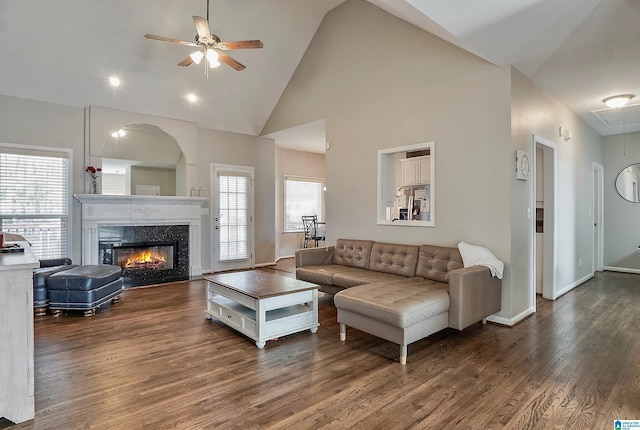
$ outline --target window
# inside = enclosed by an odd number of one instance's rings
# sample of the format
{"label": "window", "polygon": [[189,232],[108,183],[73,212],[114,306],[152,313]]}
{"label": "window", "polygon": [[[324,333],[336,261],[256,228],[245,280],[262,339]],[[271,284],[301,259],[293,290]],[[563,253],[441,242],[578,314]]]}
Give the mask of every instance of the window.
{"label": "window", "polygon": [[38,259],[68,257],[68,237],[69,188],[68,184],[69,154],[61,152],[41,151],[1,146],[0,151],[0,230],[21,235],[31,243],[35,255]]}
{"label": "window", "polygon": [[219,220],[219,261],[241,260],[249,258],[248,242],[249,216],[249,188],[250,178],[242,173],[226,172],[218,172]]}
{"label": "window", "polygon": [[323,179],[317,178],[308,178],[289,176],[285,176],[284,188],[285,220],[284,233],[304,232],[302,221],[302,215],[316,215],[319,221],[323,221],[323,206],[324,199],[323,192],[324,186]]}
{"label": "window", "polygon": [[435,141],[380,150],[377,154],[377,174],[378,178],[377,203],[377,225],[407,226],[420,226],[435,227]]}

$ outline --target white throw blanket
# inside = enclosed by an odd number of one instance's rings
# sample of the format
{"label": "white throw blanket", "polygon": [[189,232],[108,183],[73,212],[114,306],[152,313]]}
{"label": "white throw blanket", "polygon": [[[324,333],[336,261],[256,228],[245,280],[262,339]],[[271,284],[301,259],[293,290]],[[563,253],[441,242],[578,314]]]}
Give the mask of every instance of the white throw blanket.
{"label": "white throw blanket", "polygon": [[469,244],[463,241],[458,244],[458,248],[462,257],[464,266],[465,268],[477,265],[487,266],[490,269],[492,276],[502,279],[503,275],[504,265],[502,261],[495,257],[493,253],[485,247]]}

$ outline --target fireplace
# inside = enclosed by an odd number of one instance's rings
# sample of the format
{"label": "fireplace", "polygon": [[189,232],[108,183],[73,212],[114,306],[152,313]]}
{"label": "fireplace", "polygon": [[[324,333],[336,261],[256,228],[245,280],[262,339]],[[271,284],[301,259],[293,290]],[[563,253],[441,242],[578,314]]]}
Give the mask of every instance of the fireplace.
{"label": "fireplace", "polygon": [[[130,280],[131,276],[127,274],[125,285],[138,285],[159,283],[185,279],[198,279],[202,277],[201,254],[201,230],[202,205],[209,199],[202,197],[164,196],[114,196],[94,194],[74,194],[75,198],[82,204],[82,264],[105,264],[105,251],[108,255],[106,261],[113,261],[113,246],[144,243],[179,242],[174,248],[173,268],[152,271],[148,270],[139,271],[145,276],[139,276],[142,280]],[[152,280],[147,274],[153,274]]]}
{"label": "fireplace", "polygon": [[189,280],[189,247],[188,243],[189,233],[189,225],[158,225],[156,226],[103,226],[98,229],[99,241],[99,263],[118,265],[123,268],[123,286],[128,287],[164,283],[185,280]]}

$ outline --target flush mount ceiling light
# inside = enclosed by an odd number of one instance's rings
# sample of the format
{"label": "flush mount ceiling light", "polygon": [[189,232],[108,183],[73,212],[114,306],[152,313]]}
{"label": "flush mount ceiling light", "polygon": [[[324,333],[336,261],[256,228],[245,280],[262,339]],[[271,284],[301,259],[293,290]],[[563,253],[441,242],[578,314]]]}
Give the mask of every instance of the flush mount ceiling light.
{"label": "flush mount ceiling light", "polygon": [[609,108],[620,108],[625,106],[634,96],[630,94],[623,94],[621,95],[617,95],[608,97],[602,100]]}

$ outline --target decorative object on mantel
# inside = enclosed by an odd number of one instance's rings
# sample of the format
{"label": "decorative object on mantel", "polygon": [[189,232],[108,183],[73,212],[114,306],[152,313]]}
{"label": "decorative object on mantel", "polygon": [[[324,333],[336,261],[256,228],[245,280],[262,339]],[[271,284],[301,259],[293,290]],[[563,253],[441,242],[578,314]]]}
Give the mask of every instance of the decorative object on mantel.
{"label": "decorative object on mantel", "polygon": [[205,188],[203,187],[202,187],[195,186],[191,188],[191,197],[207,197],[207,193]]}
{"label": "decorative object on mantel", "polygon": [[90,174],[91,180],[89,192],[91,194],[98,194],[98,187],[97,180],[98,176],[97,173],[101,172],[102,169],[99,167],[97,168],[91,165],[86,167],[85,171],[89,173]]}

